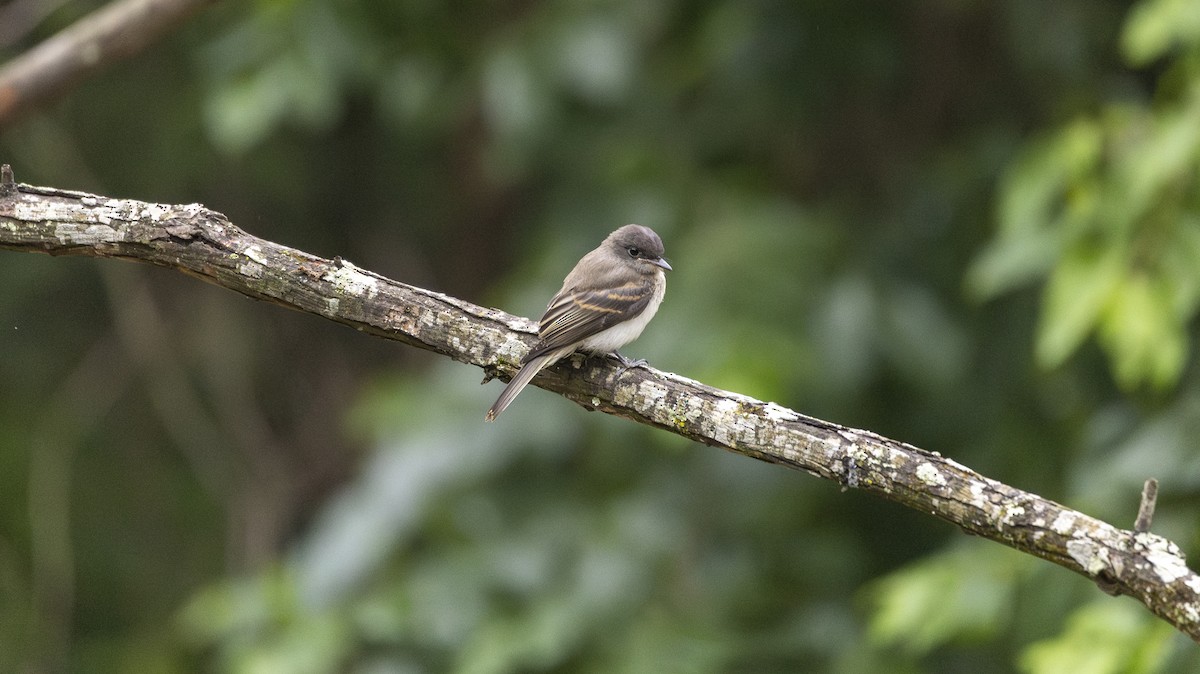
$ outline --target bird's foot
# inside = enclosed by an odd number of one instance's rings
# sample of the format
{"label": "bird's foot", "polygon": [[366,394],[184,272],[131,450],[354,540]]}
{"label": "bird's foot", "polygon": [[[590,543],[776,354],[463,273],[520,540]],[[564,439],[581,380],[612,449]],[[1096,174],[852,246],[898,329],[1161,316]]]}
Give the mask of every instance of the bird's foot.
{"label": "bird's foot", "polygon": [[614,358],[619,362],[617,377],[620,377],[626,370],[636,367],[647,367],[647,361],[643,359],[632,360],[628,358],[616,351],[613,351],[611,355]]}

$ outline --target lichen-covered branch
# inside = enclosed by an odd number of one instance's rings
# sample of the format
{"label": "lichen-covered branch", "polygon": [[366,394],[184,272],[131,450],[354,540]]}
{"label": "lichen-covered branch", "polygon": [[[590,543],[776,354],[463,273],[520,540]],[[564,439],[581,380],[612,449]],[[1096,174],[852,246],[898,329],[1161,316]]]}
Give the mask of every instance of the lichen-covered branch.
{"label": "lichen-covered branch", "polygon": [[[786,408],[649,368],[624,370],[602,359],[569,359],[538,376],[533,383],[585,406],[655,426],[700,442],[816,475],[848,487],[871,492],[952,523],[966,531],[1042,558],[1089,577],[1107,592],[1132,596],[1192,638],[1200,642],[1200,579],[1186,564],[1177,545],[1153,533],[1125,530],[984,476],[941,455],[871,433],[812,418]],[[198,205],[164,205],[16,184],[7,170],[0,182],[0,248],[17,251],[123,258],[175,269],[249,296],[322,316],[369,333],[417,346],[484,369],[490,375],[510,375],[535,336],[533,321],[385,278],[336,258],[328,260],[251,236],[217,213]]]}

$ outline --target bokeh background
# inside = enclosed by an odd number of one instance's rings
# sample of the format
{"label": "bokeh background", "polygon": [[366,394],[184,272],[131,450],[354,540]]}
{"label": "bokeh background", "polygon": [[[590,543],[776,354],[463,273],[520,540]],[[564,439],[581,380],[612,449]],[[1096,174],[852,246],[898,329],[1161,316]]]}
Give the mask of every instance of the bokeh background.
{"label": "bokeh background", "polygon": [[[93,77],[55,103],[0,130],[0,155],[21,181],[157,202],[207,204],[253,234],[475,302],[536,318],[574,261],[618,225],[638,221],[660,232],[674,268],[660,315],[628,352],[666,370],[940,452],[999,480],[1130,527],[1145,477],[1163,481],[1154,530],[1200,553],[1200,374],[1193,356],[1200,285],[1200,3],[1190,0],[851,1],[633,0],[490,2],[263,0],[214,4],[149,51]],[[1085,579],[874,497],[579,408],[562,398],[530,388],[496,425],[480,422],[500,383],[479,386],[481,371],[161,270],[108,260],[0,253],[0,672],[307,673],[536,672],[1194,672],[1200,665],[1194,646],[1129,598],[1110,598]],[[12,58],[101,4],[63,3],[0,44],[0,59]]]}

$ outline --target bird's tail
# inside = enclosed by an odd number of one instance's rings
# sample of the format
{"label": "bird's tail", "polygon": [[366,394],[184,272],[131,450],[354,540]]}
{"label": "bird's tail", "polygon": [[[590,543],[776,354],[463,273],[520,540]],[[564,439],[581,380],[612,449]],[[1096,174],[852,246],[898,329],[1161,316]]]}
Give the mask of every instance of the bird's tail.
{"label": "bird's tail", "polygon": [[485,421],[494,421],[512,402],[540,370],[556,362],[569,352],[560,349],[537,356],[525,363],[518,372],[510,381],[495,402],[487,412],[485,416]]}

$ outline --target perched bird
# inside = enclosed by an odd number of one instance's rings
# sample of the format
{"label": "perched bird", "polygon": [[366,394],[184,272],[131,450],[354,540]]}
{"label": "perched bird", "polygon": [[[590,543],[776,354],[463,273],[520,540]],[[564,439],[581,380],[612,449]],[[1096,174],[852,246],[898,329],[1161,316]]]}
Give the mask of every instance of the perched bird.
{"label": "perched bird", "polygon": [[666,278],[664,271],[673,269],[662,256],[664,251],[661,239],[653,230],[632,223],[613,232],[595,249],[585,255],[567,276],[560,291],[553,297],[539,323],[539,343],[523,358],[521,367],[485,415],[485,421],[494,421],[539,371],[576,351],[598,354],[612,353],[627,369],[645,361],[631,362],[616,351],[637,338],[658,310],[665,293]]}

